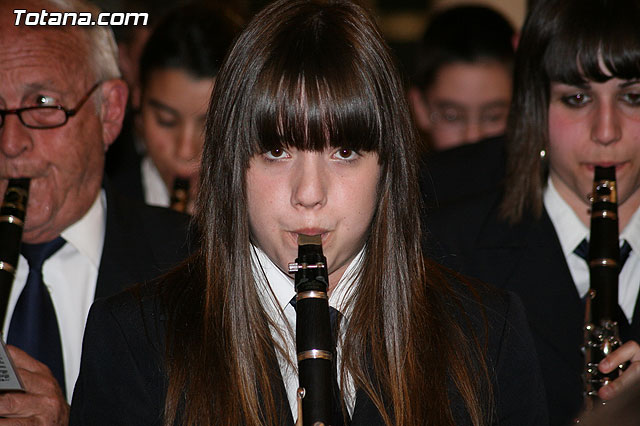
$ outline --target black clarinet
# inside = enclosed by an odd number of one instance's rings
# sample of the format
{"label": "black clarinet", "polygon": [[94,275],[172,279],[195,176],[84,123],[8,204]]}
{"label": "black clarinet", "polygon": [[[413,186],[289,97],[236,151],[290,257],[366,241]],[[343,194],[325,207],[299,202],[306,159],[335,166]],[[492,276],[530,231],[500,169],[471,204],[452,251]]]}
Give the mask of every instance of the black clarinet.
{"label": "black clarinet", "polygon": [[4,196],[4,200],[0,208],[0,332],[3,328],[7,307],[18,261],[26,211],[28,198],[30,179],[26,178],[18,178],[16,179],[10,179]]}
{"label": "black clarinet", "polygon": [[615,167],[595,167],[591,211],[591,224],[588,260],[590,275],[590,287],[586,300],[584,335],[584,387],[585,409],[590,410],[601,402],[597,394],[599,389],[619,376],[623,365],[608,374],[601,373],[598,369],[599,362],[622,344],[615,316],[618,305],[618,277],[620,269],[619,263],[620,258]]}
{"label": "black clarinet", "polygon": [[295,262],[289,265],[289,272],[295,272],[296,306],[296,344],[299,375],[299,387],[297,392],[298,404],[298,419],[295,425],[306,426],[323,426],[332,424],[333,403],[332,396],[332,368],[333,350],[327,291],[329,285],[326,259],[323,254],[321,236],[298,235],[298,257]]}
{"label": "black clarinet", "polygon": [[170,196],[170,208],[180,212],[186,212],[187,210],[189,199],[189,191],[190,183],[188,179],[180,178],[176,178],[173,185],[172,192]]}

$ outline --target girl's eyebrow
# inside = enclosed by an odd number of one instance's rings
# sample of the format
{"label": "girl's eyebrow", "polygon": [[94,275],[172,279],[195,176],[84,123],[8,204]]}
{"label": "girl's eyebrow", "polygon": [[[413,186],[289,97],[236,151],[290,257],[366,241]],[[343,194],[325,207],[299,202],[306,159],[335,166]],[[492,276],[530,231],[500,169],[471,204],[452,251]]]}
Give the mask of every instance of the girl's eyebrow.
{"label": "girl's eyebrow", "polygon": [[624,88],[640,83],[640,79],[632,79],[634,80],[629,80],[625,81],[620,84],[619,85],[620,88]]}

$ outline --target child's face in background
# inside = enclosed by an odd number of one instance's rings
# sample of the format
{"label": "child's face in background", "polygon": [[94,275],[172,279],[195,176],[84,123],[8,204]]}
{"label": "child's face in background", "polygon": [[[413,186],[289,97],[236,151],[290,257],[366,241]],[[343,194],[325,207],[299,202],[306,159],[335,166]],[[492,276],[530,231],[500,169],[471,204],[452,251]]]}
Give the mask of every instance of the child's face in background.
{"label": "child's face in background", "polygon": [[427,132],[434,149],[441,150],[468,143],[472,143],[488,137],[500,135],[505,131],[512,90],[512,78],[510,68],[496,60],[487,62],[467,63],[460,62],[442,66],[436,74],[433,84],[423,92],[423,97],[428,115],[425,121],[427,127],[423,130]]}
{"label": "child's face in background", "polygon": [[193,201],[199,178],[199,168],[204,139],[204,127],[208,105],[215,78],[196,79],[180,69],[163,69],[152,72],[144,90],[141,109],[142,131],[148,154],[159,171],[166,186],[171,191],[175,179],[179,177],[190,180],[191,197]]}

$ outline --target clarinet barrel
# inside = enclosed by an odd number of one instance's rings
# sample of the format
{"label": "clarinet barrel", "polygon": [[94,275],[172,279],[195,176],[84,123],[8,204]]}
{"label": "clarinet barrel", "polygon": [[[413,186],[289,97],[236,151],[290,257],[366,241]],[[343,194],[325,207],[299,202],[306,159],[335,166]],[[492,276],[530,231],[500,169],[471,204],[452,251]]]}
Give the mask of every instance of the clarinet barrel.
{"label": "clarinet barrel", "polygon": [[321,236],[298,235],[299,253],[295,263],[289,265],[290,273],[295,271],[296,305],[296,343],[299,377],[298,399],[302,406],[301,415],[297,423],[306,426],[321,426],[333,424],[332,372],[333,349],[327,292],[329,283],[326,261],[322,251]]}
{"label": "clarinet barrel", "polygon": [[18,261],[28,198],[30,179],[26,178],[20,178],[16,179],[10,179],[4,196],[4,200],[0,208],[0,331],[3,327],[8,303]]}
{"label": "clarinet barrel", "polygon": [[597,394],[599,389],[619,376],[622,366],[607,374],[601,373],[598,369],[599,362],[622,344],[615,315],[618,308],[618,277],[620,269],[620,258],[617,207],[617,193],[615,173],[615,167],[595,167],[595,171],[592,196],[591,225],[588,259],[590,275],[590,289],[587,295],[585,316],[584,341],[585,367],[584,371],[585,397],[585,407],[588,411],[601,402]]}
{"label": "clarinet barrel", "polygon": [[180,178],[175,178],[172,190],[170,197],[170,208],[177,211],[182,212],[186,212],[188,207],[189,199],[189,191],[190,183],[188,179]]}

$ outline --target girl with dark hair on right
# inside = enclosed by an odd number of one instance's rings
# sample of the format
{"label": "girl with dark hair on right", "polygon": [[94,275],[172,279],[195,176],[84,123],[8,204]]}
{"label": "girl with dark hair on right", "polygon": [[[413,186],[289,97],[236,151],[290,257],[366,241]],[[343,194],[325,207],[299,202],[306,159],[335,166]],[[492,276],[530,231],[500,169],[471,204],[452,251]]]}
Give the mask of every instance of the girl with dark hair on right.
{"label": "girl with dark hair on right", "polygon": [[636,343],[640,338],[640,306],[637,302],[640,282],[640,30],[640,2],[636,0],[544,0],[536,3],[525,23],[516,55],[514,91],[508,126],[507,173],[503,191],[473,198],[439,212],[430,221],[429,229],[438,236],[448,252],[457,256],[448,258],[458,268],[485,281],[518,293],[523,299],[541,363],[552,425],[570,424],[583,405],[583,374],[586,365],[580,348],[584,343],[585,299],[590,292],[590,265],[585,260],[590,236],[591,202],[588,196],[592,191],[595,167],[614,167],[616,177],[621,271],[615,318],[625,345],[599,365],[600,372],[607,373],[626,361],[634,361],[619,379],[599,389],[599,396],[605,400],[619,394],[640,372],[640,352]]}
{"label": "girl with dark hair on right", "polygon": [[[194,219],[202,236],[200,252],[172,273],[136,290],[95,304],[88,320],[80,377],[74,393],[71,424],[180,425],[292,425],[297,418],[309,426],[315,419],[298,415],[298,361],[329,359],[334,372],[322,376],[335,380],[321,400],[333,406],[323,424],[335,426],[512,425],[542,425],[547,419],[538,365],[518,297],[471,284],[423,257],[419,194],[416,175],[418,142],[395,64],[371,16],[361,7],[345,0],[279,0],[260,12],[240,35],[218,75],[208,112],[201,181]],[[336,347],[295,352],[298,316],[309,299],[324,300],[327,330],[331,311],[337,325],[332,338]],[[326,270],[325,290],[300,291],[287,269],[305,245],[319,245],[327,261],[297,262],[302,270]],[[305,389],[302,408],[313,394]]]}

